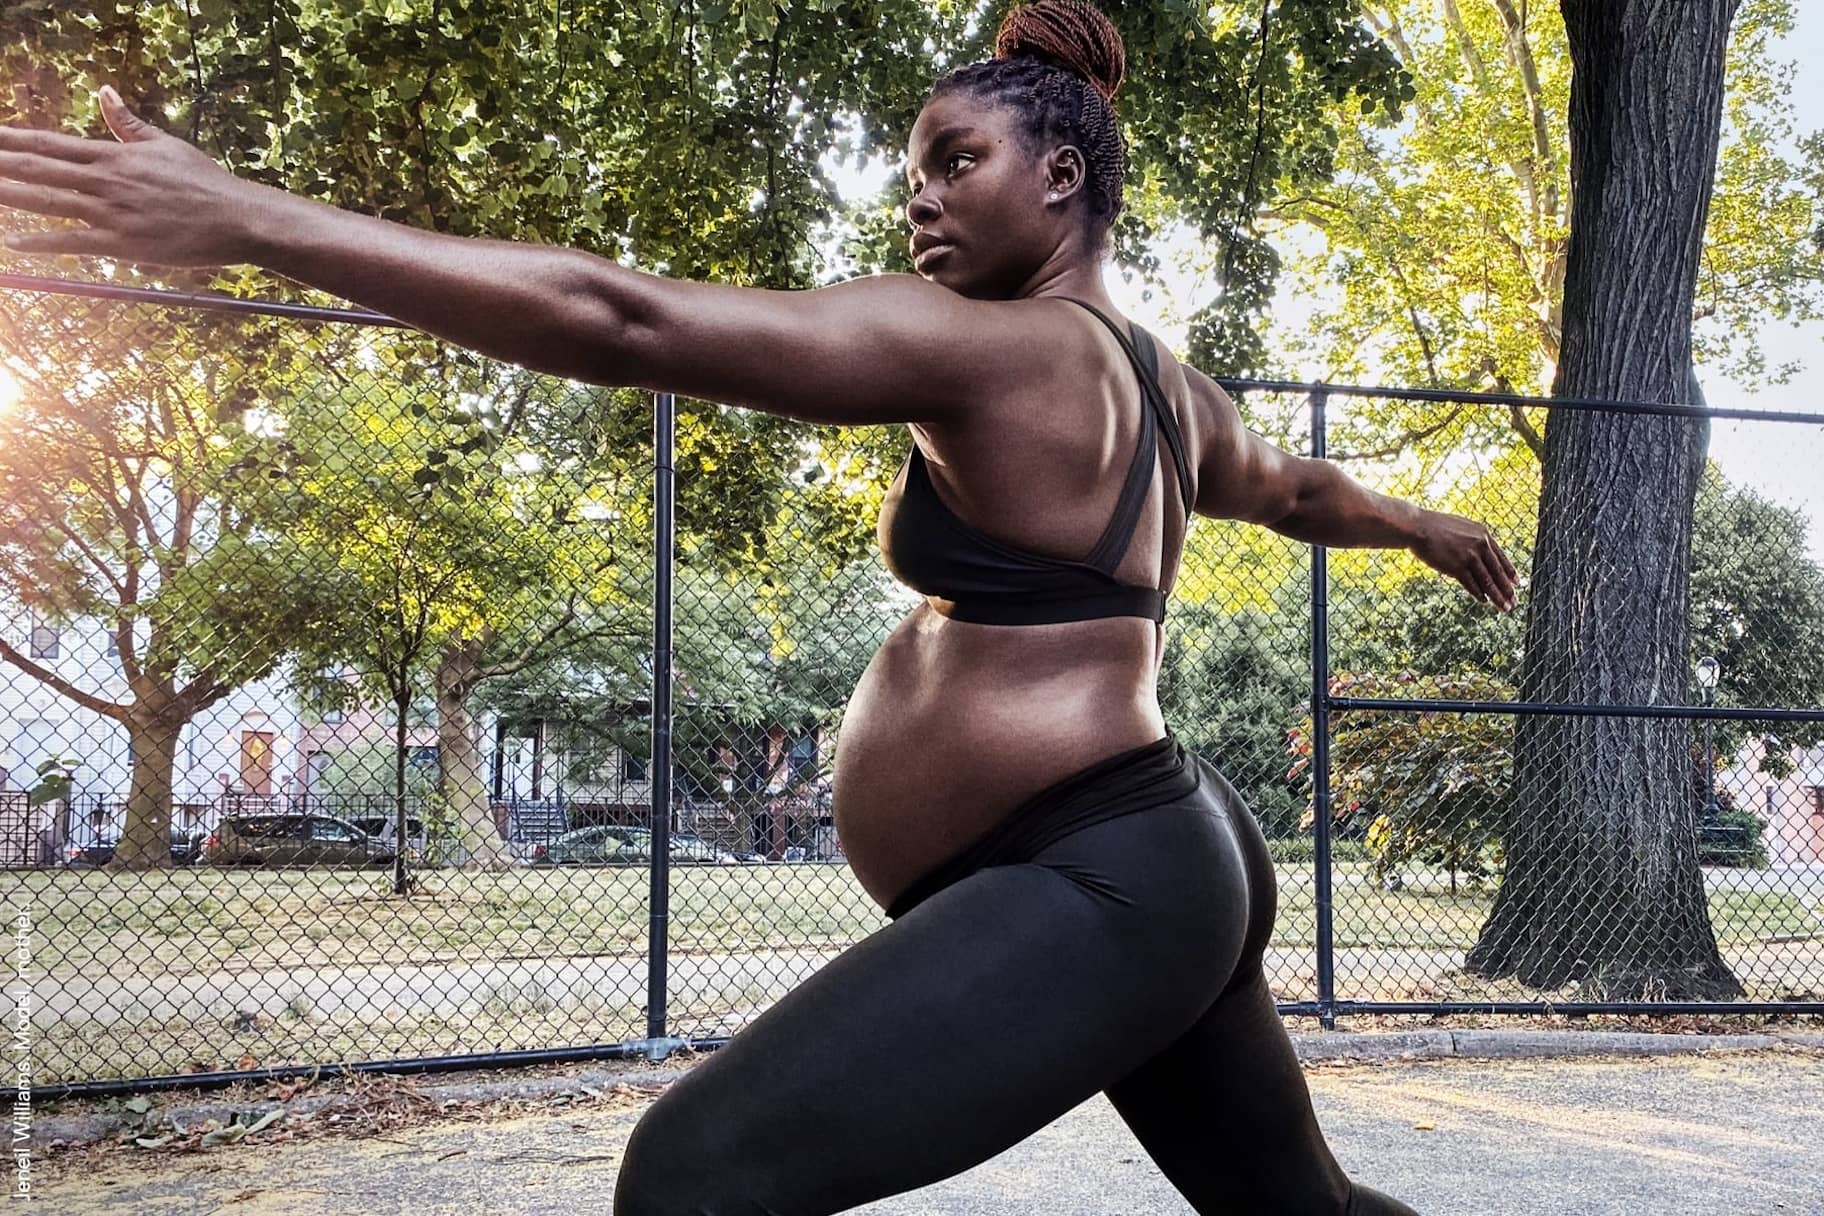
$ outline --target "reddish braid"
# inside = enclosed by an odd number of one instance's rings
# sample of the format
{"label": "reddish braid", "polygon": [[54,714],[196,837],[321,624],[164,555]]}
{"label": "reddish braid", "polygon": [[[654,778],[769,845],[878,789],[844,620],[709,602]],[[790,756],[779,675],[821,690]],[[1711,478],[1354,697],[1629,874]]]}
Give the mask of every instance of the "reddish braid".
{"label": "reddish braid", "polygon": [[994,59],[958,69],[937,81],[930,96],[961,89],[987,102],[1015,109],[1026,118],[1022,128],[1029,150],[1035,154],[1056,143],[1071,143],[1082,149],[1086,163],[1086,227],[1105,249],[1108,231],[1124,207],[1123,190],[1127,161],[1126,145],[1111,103],[1127,72],[1123,38],[1103,12],[1087,0],[1038,0],[1012,8],[998,29]]}
{"label": "reddish braid", "polygon": [[1106,101],[1112,102],[1126,74],[1125,47],[1120,35],[1103,12],[1085,0],[1043,0],[1013,8],[1005,17],[996,37],[995,59],[1010,59],[1021,54],[1047,57],[1090,82]]}

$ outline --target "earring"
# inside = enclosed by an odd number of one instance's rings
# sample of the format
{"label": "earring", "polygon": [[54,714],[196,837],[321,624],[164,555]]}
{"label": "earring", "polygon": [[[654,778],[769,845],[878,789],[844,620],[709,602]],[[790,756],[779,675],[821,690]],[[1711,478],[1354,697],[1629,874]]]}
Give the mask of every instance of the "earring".
{"label": "earring", "polygon": [[1052,191],[1047,196],[1049,200],[1056,201],[1059,197],[1058,192]]}

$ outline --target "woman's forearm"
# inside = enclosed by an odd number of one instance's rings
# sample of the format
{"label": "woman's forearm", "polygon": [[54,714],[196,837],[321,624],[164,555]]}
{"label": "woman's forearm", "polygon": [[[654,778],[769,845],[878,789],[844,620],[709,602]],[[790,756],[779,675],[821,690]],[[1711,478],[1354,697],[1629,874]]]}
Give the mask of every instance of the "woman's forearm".
{"label": "woman's forearm", "polygon": [[612,382],[613,352],[619,328],[612,287],[617,276],[627,276],[629,288],[637,272],[572,248],[441,234],[350,212],[253,183],[248,186],[244,212],[246,260],[417,327],[460,346],[544,372],[575,378]]}
{"label": "woman's forearm", "polygon": [[1409,548],[1420,541],[1428,511],[1414,505],[1367,489],[1331,462],[1301,457],[1302,484],[1292,510],[1272,526],[1275,531],[1304,542],[1340,548],[1351,547]]}

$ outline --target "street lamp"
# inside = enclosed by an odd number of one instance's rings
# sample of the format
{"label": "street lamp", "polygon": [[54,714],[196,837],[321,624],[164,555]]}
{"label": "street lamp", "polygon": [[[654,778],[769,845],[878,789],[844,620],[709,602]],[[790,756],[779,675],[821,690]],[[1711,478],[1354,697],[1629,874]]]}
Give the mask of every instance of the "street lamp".
{"label": "street lamp", "polygon": [[[1714,775],[1713,719],[1705,717],[1705,771],[1706,787],[1705,822],[1714,822],[1719,814]],[[1705,656],[1696,663],[1696,672],[1703,705],[1708,708],[1714,704],[1714,695],[1720,672],[1720,663],[1713,656]]]}

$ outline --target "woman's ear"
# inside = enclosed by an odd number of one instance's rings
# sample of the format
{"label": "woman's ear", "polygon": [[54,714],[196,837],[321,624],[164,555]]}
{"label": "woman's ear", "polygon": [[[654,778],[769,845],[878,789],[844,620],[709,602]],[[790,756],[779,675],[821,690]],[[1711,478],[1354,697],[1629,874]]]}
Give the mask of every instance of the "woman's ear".
{"label": "woman's ear", "polygon": [[1086,177],[1085,161],[1080,149],[1073,145],[1065,145],[1056,149],[1048,156],[1046,162],[1048,199],[1065,199],[1081,187]]}

